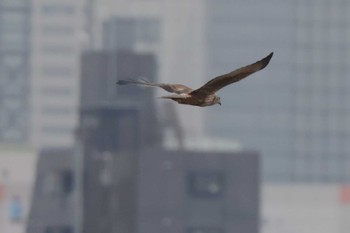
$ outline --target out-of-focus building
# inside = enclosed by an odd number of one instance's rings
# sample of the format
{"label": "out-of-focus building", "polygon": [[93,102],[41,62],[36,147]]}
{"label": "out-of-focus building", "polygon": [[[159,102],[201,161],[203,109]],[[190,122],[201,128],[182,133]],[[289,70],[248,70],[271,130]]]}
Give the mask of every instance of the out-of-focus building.
{"label": "out-of-focus building", "polygon": [[263,2],[250,1],[244,1],[206,0],[205,34],[207,51],[206,70],[206,77],[213,77],[254,62],[274,51],[274,55],[269,65],[263,70],[256,73],[241,81],[218,91],[222,101],[220,109],[208,108],[205,120],[207,133],[214,137],[233,138],[248,148],[253,148],[262,152],[262,159],[263,179],[267,181],[289,181],[291,172],[290,162],[293,155],[292,135],[293,121],[293,84],[295,79],[293,75],[294,51],[294,39],[295,35],[293,1],[285,1],[268,0]]}
{"label": "out-of-focus building", "polygon": [[31,10],[29,1],[18,1],[0,0],[0,144],[12,143],[13,144],[27,144],[30,140],[30,108],[29,104],[30,90],[30,58],[31,52],[30,38],[32,25],[30,24],[31,14]]}
{"label": "out-of-focus building", "polygon": [[52,1],[34,0],[30,3],[32,12],[30,22],[32,26],[31,31],[31,77],[30,84],[31,96],[30,100],[31,114],[31,139],[33,144],[38,148],[57,147],[66,147],[73,146],[74,140],[74,130],[76,129],[78,121],[80,62],[81,51],[88,42],[87,34],[85,34],[85,21],[86,17],[85,4],[84,0],[71,1],[67,0],[58,0]]}
{"label": "out-of-focus building", "polygon": [[[140,111],[139,119],[135,122],[139,121],[141,133],[140,142],[143,147],[150,147],[162,143],[161,137],[161,131],[156,113],[156,108],[154,98],[154,89],[142,90],[142,88],[135,86],[124,86],[121,88],[116,88],[116,81],[120,79],[126,79],[130,76],[146,76],[151,77],[149,81],[155,81],[157,76],[157,65],[154,55],[150,53],[142,53],[140,54],[125,50],[123,51],[108,51],[86,52],[82,58],[82,76],[80,106],[82,110],[91,108],[105,106],[107,109],[109,105],[112,109],[115,105],[120,106],[133,107]],[[103,135],[98,136],[103,137]]]}
{"label": "out-of-focus building", "polygon": [[1,146],[0,155],[0,232],[22,233],[25,232],[28,216],[31,206],[32,191],[35,180],[35,173],[37,158],[37,153],[32,149],[25,147],[19,147],[9,146],[7,147]]}
{"label": "out-of-focus building", "polygon": [[[260,179],[259,158],[257,153],[248,151],[224,152],[173,150],[166,150],[159,148],[141,149],[138,144],[137,110],[129,107],[101,108],[84,110],[82,121],[86,125],[82,125],[82,163],[81,177],[73,176],[78,156],[70,150],[54,149],[44,151],[38,164],[37,180],[33,195],[32,209],[27,228],[27,233],[66,232],[136,232],[141,233],[146,232],[221,233],[237,231],[244,233],[259,232],[260,214]],[[110,140],[95,140],[102,133]],[[97,123],[93,129],[89,123],[93,122]],[[107,123],[111,127],[104,127]],[[126,134],[128,139],[123,138]]]}
{"label": "out-of-focus building", "polygon": [[138,121],[140,112],[137,108],[121,106],[103,106],[82,110],[81,126],[84,167],[83,186],[82,190],[83,198],[82,232],[91,233],[99,231],[132,232],[195,232],[199,231],[208,232],[231,232],[234,228],[242,232],[259,232],[259,159],[255,152],[242,152],[222,153],[206,151],[186,151],[182,150],[170,151],[155,147],[144,147],[140,143],[145,135],[139,133],[143,123]]}
{"label": "out-of-focus building", "polygon": [[348,100],[350,96],[350,82],[348,78],[350,71],[350,45],[347,39],[350,34],[349,16],[345,13],[350,9],[348,1],[337,0],[330,2],[311,1],[307,2],[295,1],[295,18],[296,28],[295,43],[296,49],[295,72],[293,84],[295,95],[293,107],[294,120],[293,131],[293,159],[291,163],[293,170],[293,179],[300,181],[333,182],[350,182],[350,126],[349,122],[350,116],[350,104]]}
{"label": "out-of-focus building", "polygon": [[0,0],[0,80],[1,85],[0,118],[0,143],[7,143],[28,144],[37,148],[61,146],[72,146],[74,139],[73,132],[77,125],[78,113],[79,81],[79,64],[80,53],[83,48],[89,46],[88,29],[86,21],[90,20],[88,6],[85,0],[70,1],[66,0],[55,0],[51,1],[39,0],[26,0],[18,1]]}
{"label": "out-of-focus building", "polygon": [[128,86],[116,89],[116,81],[120,79],[126,79],[130,76],[149,76],[152,82],[156,80],[158,67],[154,55],[150,53],[140,54],[125,50],[90,52],[85,53],[82,60],[81,105],[80,127],[79,131],[81,148],[82,164],[86,172],[81,176],[84,181],[81,193],[83,210],[81,217],[82,221],[81,228],[83,233],[104,232],[136,232],[138,205],[136,201],[138,178],[138,163],[137,159],[141,148],[151,148],[161,144],[160,125],[156,115],[154,97],[154,90],[147,91],[135,86]]}
{"label": "out-of-focus building", "polygon": [[193,233],[202,232],[206,233],[247,232],[259,232],[259,194],[260,180],[259,157],[256,152],[242,151],[232,152],[198,151],[188,151],[184,150],[170,151],[159,149],[142,151],[139,156],[139,172],[137,201],[139,206],[137,230],[138,233],[157,232],[174,232]]}
{"label": "out-of-focus building", "polygon": [[35,185],[33,185],[33,194],[31,200],[31,208],[28,216],[28,220],[26,226],[26,231],[21,232],[34,233],[44,233],[51,232],[68,233],[79,232],[75,230],[75,225],[77,221],[79,211],[76,199],[77,185],[75,175],[75,158],[74,149],[54,148],[42,150],[38,158],[35,180]]}

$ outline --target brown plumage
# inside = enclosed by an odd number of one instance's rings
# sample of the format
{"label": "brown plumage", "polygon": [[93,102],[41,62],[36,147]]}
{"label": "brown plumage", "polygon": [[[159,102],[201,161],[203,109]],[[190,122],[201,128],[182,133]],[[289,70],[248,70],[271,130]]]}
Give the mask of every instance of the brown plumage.
{"label": "brown plumage", "polygon": [[244,67],[235,70],[229,73],[214,78],[208,82],[198,89],[194,90],[182,84],[178,84],[150,83],[144,80],[134,81],[136,80],[120,80],[116,83],[120,85],[131,84],[135,84],[154,87],[159,87],[167,91],[175,94],[176,95],[164,96],[159,98],[171,99],[181,104],[193,105],[202,107],[209,106],[217,104],[221,104],[220,97],[215,94],[222,88],[230,84],[237,82],[254,73],[266,67],[273,55],[271,52],[269,55],[262,59],[254,63]]}

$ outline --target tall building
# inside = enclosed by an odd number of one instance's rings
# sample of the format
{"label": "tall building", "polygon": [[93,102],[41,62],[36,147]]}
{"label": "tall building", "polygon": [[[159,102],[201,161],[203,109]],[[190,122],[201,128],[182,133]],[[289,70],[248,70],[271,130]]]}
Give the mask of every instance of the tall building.
{"label": "tall building", "polygon": [[76,154],[72,148],[52,148],[41,150],[38,161],[36,165],[36,170],[35,181],[33,187],[33,194],[31,200],[31,206],[26,223],[26,231],[21,232],[34,233],[42,233],[53,232],[68,233],[79,232],[76,227],[78,220],[78,214],[80,210],[77,206],[77,201],[76,196],[78,183],[75,176]]}
{"label": "tall building", "polygon": [[85,21],[88,12],[85,8],[85,0],[71,1],[46,1],[42,0],[22,1],[16,1],[0,0],[0,69],[1,77],[0,126],[1,130],[0,137],[1,143],[16,143],[32,145],[37,148],[53,146],[68,146],[73,144],[73,132],[77,122],[79,66],[80,51],[88,42],[85,32],[86,28]]}
{"label": "tall building", "polygon": [[293,73],[294,53],[293,49],[295,33],[294,20],[294,6],[292,1],[280,1],[270,0],[262,2],[250,1],[244,1],[206,0],[205,37],[207,50],[206,73],[208,77],[214,77],[254,62],[270,53],[275,52],[270,64],[264,69],[233,85],[224,88],[217,93],[221,96],[222,107],[217,108],[208,108],[205,123],[208,134],[218,137],[231,138],[240,142],[244,147],[253,148],[262,152],[263,178],[270,181],[286,180],[290,178],[291,169],[290,164],[293,148],[292,138],[293,118],[293,84],[295,79]]}
{"label": "tall building", "polygon": [[31,53],[30,38],[32,25],[30,23],[31,15],[30,0],[18,1],[0,0],[0,143],[3,144],[9,143],[14,144],[27,144],[30,139],[30,108],[29,104],[30,90],[30,57]]}
{"label": "tall building", "polygon": [[74,131],[77,126],[78,116],[79,78],[80,53],[83,48],[85,42],[83,37],[85,16],[83,0],[73,1],[66,0],[62,1],[54,1],[32,0],[32,11],[33,9],[32,22],[33,27],[32,40],[31,72],[32,71],[31,87],[32,101],[31,105],[32,109],[32,138],[34,146],[45,147],[72,146],[74,141]]}
{"label": "tall building", "polygon": [[350,116],[350,104],[348,100],[350,96],[350,82],[348,78],[350,71],[350,47],[348,40],[350,33],[350,19],[347,13],[350,8],[350,2],[337,0],[332,2],[324,1],[310,1],[306,2],[300,1],[295,1],[296,43],[296,59],[294,83],[295,98],[293,106],[295,117],[295,124],[293,128],[293,151],[295,155],[293,165],[294,169],[293,173],[296,180],[331,182],[335,181],[342,182],[350,182],[350,128],[349,120]]}

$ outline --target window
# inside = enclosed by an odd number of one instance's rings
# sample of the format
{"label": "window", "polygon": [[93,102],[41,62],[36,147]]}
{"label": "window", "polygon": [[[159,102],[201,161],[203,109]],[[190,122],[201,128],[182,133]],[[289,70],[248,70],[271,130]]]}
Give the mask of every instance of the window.
{"label": "window", "polygon": [[2,0],[1,2],[0,0],[0,5],[3,6],[19,7],[28,6],[29,2],[28,0]]}
{"label": "window", "polygon": [[71,96],[73,94],[73,90],[69,87],[46,87],[42,89],[42,93],[47,96]]}
{"label": "window", "polygon": [[28,16],[20,11],[4,11],[0,16],[0,18],[2,22],[3,25],[9,24],[9,23],[11,24],[20,26],[26,23],[27,23]]}
{"label": "window", "polygon": [[70,36],[71,35],[74,33],[74,28],[69,25],[47,25],[42,28],[43,33],[47,35],[61,36],[68,35]]}
{"label": "window", "polygon": [[46,106],[42,108],[42,110],[43,114],[48,115],[69,115],[75,113],[75,109],[71,108],[73,107],[59,106]]}
{"label": "window", "polygon": [[214,227],[192,227],[188,229],[188,233],[224,233],[224,230],[222,228]]}
{"label": "window", "polygon": [[69,170],[65,170],[61,172],[62,180],[62,189],[64,194],[68,194],[72,192],[74,187],[74,182],[73,184],[74,179],[73,178],[73,172]]}
{"label": "window", "polygon": [[12,196],[10,202],[9,214],[10,218],[13,223],[19,223],[22,219],[23,211],[21,198],[18,196]]}
{"label": "window", "polygon": [[47,54],[48,55],[53,55],[57,56],[60,55],[69,56],[74,50],[75,49],[70,46],[60,45],[44,45],[42,48],[43,52]]}
{"label": "window", "polygon": [[45,176],[43,184],[43,190],[45,195],[54,196],[67,195],[71,193],[73,191],[74,187],[74,179],[73,172],[70,170],[66,169],[64,170],[57,170],[51,171]]}
{"label": "window", "polygon": [[47,233],[73,233],[73,228],[70,226],[50,226],[46,228],[44,232]]}
{"label": "window", "polygon": [[4,46],[8,45],[11,46],[11,45],[23,47],[24,42],[25,44],[25,39],[21,33],[3,33],[0,38],[2,39],[2,43],[6,45]]}
{"label": "window", "polygon": [[8,54],[2,58],[3,62],[4,65],[11,68],[18,68],[16,67],[21,66],[22,70],[24,68],[23,65],[24,61],[23,57],[18,55]]}
{"label": "window", "polygon": [[50,4],[45,4],[47,5],[43,5],[42,10],[43,14],[52,16],[55,15],[72,15],[74,14],[76,9],[75,9],[73,5],[68,5]]}
{"label": "window", "polygon": [[71,67],[63,66],[55,66],[47,65],[42,68],[42,74],[48,77],[66,76],[68,76],[72,74],[72,70]]}
{"label": "window", "polygon": [[54,126],[44,126],[42,130],[43,133],[46,134],[53,135],[57,135],[64,136],[73,134],[73,129],[70,127]]}
{"label": "window", "polygon": [[203,171],[201,172],[191,172],[188,176],[188,190],[190,195],[196,197],[216,197],[220,196],[223,192],[224,186],[224,174],[220,172]]}

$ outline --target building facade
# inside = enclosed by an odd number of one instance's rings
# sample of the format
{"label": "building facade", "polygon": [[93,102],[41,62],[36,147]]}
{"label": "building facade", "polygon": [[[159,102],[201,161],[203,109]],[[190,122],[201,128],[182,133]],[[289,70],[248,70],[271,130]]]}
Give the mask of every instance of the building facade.
{"label": "building facade", "polygon": [[78,220],[79,209],[77,207],[76,195],[77,193],[77,185],[74,170],[75,172],[75,152],[73,149],[55,148],[48,149],[45,149],[40,152],[36,168],[35,182],[33,186],[33,194],[31,200],[31,207],[26,224],[26,231],[22,230],[21,232],[33,233],[46,233],[50,232],[69,233],[78,232],[75,227]]}
{"label": "building facade", "polygon": [[211,108],[206,118],[207,131],[212,135],[236,139],[244,146],[262,151],[263,176],[265,181],[282,182],[296,181],[305,182],[349,182],[350,150],[348,143],[349,139],[349,105],[347,99],[350,86],[346,77],[349,72],[349,47],[346,42],[350,32],[349,17],[345,12],[349,9],[349,3],[341,0],[332,2],[322,1],[290,1],[280,2],[273,0],[257,3],[253,1],[237,2],[207,0],[206,34],[208,52],[207,69],[208,76],[214,76],[255,61],[271,51],[276,52],[269,65],[263,70],[240,82],[221,91],[222,103],[220,111]]}
{"label": "building facade", "polygon": [[206,46],[208,50],[206,64],[206,76],[213,77],[223,74],[256,61],[274,51],[274,56],[266,68],[233,85],[226,87],[218,92],[222,101],[221,109],[209,108],[206,117],[206,129],[209,135],[226,138],[232,138],[238,141],[245,147],[254,148],[262,153],[263,175],[264,180],[275,181],[289,179],[291,170],[290,161],[292,154],[292,128],[293,114],[292,110],[293,102],[293,70],[294,54],[293,47],[295,42],[291,39],[295,35],[293,3],[289,1],[282,2],[271,0],[262,2],[250,1],[244,1],[206,0]]}
{"label": "building facade", "polygon": [[80,62],[81,50],[86,46],[85,27],[85,0],[70,1],[66,0],[62,1],[54,1],[34,0],[30,2],[33,13],[31,19],[32,30],[31,43],[32,52],[31,57],[31,80],[30,84],[31,92],[31,136],[32,144],[39,148],[46,147],[66,147],[73,146],[74,140],[74,130],[76,129],[78,121]]}
{"label": "building facade", "polygon": [[350,182],[350,146],[348,142],[350,138],[350,105],[347,99],[349,99],[350,81],[346,78],[350,72],[350,45],[346,42],[350,34],[349,17],[345,12],[350,9],[350,4],[346,1],[337,0],[331,3],[326,1],[311,1],[307,3],[302,1],[296,1],[296,58],[294,87],[295,91],[295,100],[293,105],[295,117],[295,124],[293,128],[293,134],[294,140],[293,149],[295,156],[293,163],[295,180],[300,180],[324,182]]}
{"label": "building facade", "polygon": [[30,140],[30,109],[29,105],[30,89],[30,59],[31,53],[30,38],[32,25],[30,24],[31,14],[30,0],[16,1],[1,0],[0,3],[0,91],[1,95],[0,102],[0,143],[3,144],[9,143],[14,144],[28,144]]}
{"label": "building facade", "polygon": [[85,32],[87,27],[85,23],[89,11],[85,8],[85,0],[71,1],[58,1],[28,0],[16,1],[0,0],[0,60],[1,86],[2,90],[0,106],[1,110],[0,123],[1,130],[0,137],[1,143],[15,143],[32,145],[37,148],[56,146],[73,146],[73,132],[77,125],[78,114],[79,80],[79,60],[81,50],[88,45],[88,36]]}
{"label": "building facade", "polygon": [[256,152],[247,151],[227,152],[223,153],[212,151],[170,151],[158,149],[145,151],[139,156],[138,203],[139,207],[137,228],[139,233],[155,232],[184,233],[194,233],[201,232],[206,233],[247,232],[259,232],[260,220],[259,200],[260,188],[260,170],[259,157]]}

